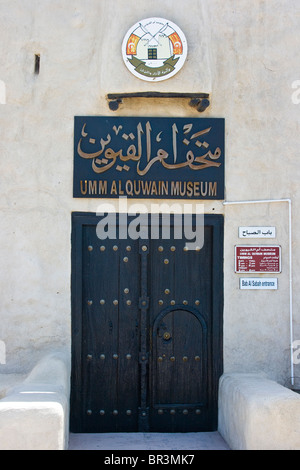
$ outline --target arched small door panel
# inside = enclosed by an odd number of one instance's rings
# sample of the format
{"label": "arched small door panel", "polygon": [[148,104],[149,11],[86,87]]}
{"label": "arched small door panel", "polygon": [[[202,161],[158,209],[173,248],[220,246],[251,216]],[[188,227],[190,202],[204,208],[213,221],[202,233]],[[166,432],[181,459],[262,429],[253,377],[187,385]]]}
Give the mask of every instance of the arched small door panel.
{"label": "arched small door panel", "polygon": [[178,305],[160,312],[153,326],[153,353],[151,362],[152,372],[151,427],[158,431],[168,428],[172,431],[198,429],[206,426],[208,401],[208,386],[207,325],[205,319],[198,310],[189,308],[182,305]]}

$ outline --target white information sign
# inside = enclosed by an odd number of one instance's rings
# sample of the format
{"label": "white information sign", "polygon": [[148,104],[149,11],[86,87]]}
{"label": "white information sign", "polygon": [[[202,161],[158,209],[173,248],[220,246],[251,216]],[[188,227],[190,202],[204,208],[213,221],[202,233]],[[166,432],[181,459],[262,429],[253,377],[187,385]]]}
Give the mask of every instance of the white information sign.
{"label": "white information sign", "polygon": [[277,290],[278,288],[278,279],[276,278],[260,278],[256,277],[252,278],[249,277],[245,278],[240,278],[240,289],[246,289],[267,290]]}
{"label": "white information sign", "polygon": [[276,237],[276,228],[272,226],[250,226],[251,227],[247,226],[243,227],[239,227],[239,238],[261,238],[265,239],[274,238]]}

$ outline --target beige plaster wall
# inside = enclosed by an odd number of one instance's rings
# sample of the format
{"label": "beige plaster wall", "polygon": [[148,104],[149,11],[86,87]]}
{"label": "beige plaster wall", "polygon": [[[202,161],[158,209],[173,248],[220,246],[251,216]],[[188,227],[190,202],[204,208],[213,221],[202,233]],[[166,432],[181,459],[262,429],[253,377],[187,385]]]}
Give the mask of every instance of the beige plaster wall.
{"label": "beige plaster wall", "polygon": [[[0,0],[1,79],[0,116],[1,233],[0,254],[0,339],[6,345],[6,364],[0,363],[0,373],[27,372],[42,354],[59,349],[70,350],[71,331],[70,292],[70,215],[72,211],[97,211],[98,200],[77,200],[72,198],[73,142],[73,115],[114,115],[224,117],[226,126],[226,200],[235,200],[292,198],[294,339],[300,339],[299,298],[299,223],[297,215],[299,211],[299,138],[300,104],[293,103],[293,82],[300,78],[300,66],[298,62],[300,14],[299,2],[291,0],[186,0],[180,3],[174,0],[157,1],[85,0]],[[224,290],[224,371],[266,372],[271,378],[286,383],[290,374],[288,211],[286,203],[234,206],[224,206],[219,201],[206,203],[206,213],[225,213]],[[122,61],[120,46],[125,33],[138,19],[159,15],[177,23],[185,33],[189,46],[188,60],[180,72],[172,79],[152,85],[131,76]],[[277,291],[239,291],[238,275],[234,273],[234,245],[242,242],[236,237],[239,225],[276,225],[277,238],[268,242],[282,245],[282,274],[278,275],[279,287]],[[127,100],[115,114],[109,110],[105,96],[110,92],[149,91],[211,92],[211,106],[201,115],[184,101]],[[40,54],[40,74],[34,75],[34,54]],[[295,374],[300,376],[299,366],[295,365]]]}

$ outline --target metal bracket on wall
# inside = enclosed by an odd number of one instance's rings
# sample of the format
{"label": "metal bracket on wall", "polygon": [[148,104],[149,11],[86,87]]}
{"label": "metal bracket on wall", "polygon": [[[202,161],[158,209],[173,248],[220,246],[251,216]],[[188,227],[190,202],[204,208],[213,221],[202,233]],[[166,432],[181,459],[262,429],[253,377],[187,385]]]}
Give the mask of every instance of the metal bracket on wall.
{"label": "metal bracket on wall", "polygon": [[209,98],[209,94],[203,93],[179,93],[145,92],[137,92],[135,93],[120,93],[108,94],[107,96],[109,107],[112,111],[116,111],[123,102],[123,99],[130,98],[169,98],[173,98],[182,99],[186,98],[190,100],[189,103],[190,106],[197,109],[198,112],[202,112],[206,110],[210,103]]}

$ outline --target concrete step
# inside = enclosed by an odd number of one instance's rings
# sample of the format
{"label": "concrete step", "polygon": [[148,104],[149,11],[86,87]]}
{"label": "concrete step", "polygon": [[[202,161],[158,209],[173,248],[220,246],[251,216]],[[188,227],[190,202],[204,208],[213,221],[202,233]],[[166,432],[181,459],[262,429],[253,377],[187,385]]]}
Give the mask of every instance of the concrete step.
{"label": "concrete step", "polygon": [[118,433],[80,434],[71,433],[69,441],[69,450],[161,450],[231,450],[218,432],[204,432],[202,433]]}

